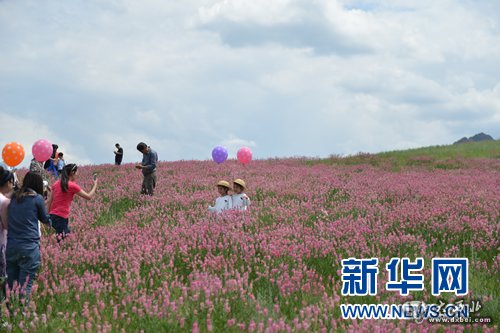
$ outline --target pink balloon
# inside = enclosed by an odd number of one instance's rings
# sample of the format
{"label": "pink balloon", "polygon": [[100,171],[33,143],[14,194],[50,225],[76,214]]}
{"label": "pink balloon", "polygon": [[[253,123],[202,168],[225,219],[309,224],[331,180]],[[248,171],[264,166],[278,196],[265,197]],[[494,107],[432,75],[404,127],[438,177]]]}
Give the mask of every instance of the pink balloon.
{"label": "pink balloon", "polygon": [[245,164],[249,163],[252,159],[252,151],[247,147],[243,147],[239,149],[237,153],[237,157],[238,161],[245,165]]}
{"label": "pink balloon", "polygon": [[33,144],[32,149],[32,153],[35,159],[40,162],[44,162],[50,158],[53,152],[53,148],[51,143],[47,140],[43,139],[39,139]]}

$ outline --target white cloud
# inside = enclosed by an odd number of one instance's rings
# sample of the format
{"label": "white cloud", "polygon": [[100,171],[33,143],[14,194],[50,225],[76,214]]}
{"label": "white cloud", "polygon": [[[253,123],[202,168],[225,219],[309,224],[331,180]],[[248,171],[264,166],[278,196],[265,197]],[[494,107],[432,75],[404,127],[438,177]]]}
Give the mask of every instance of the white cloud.
{"label": "white cloud", "polygon": [[300,19],[301,15],[301,7],[293,5],[301,1],[287,0],[278,0],[274,1],[256,0],[252,1],[238,0],[229,1],[228,0],[218,1],[210,5],[199,8],[199,17],[202,23],[208,23],[222,17],[231,21],[251,21],[257,23],[266,25],[289,22],[293,20]]}
{"label": "white cloud", "polygon": [[31,150],[33,143],[39,139],[46,139],[52,143],[59,145],[58,151],[64,153],[64,157],[67,163],[90,164],[91,160],[87,157],[83,147],[75,142],[72,142],[58,135],[57,128],[50,128],[44,124],[29,119],[25,119],[0,112],[0,143],[2,147],[6,144],[13,141],[17,142],[23,146],[25,153],[25,157],[23,161],[18,167],[29,167],[30,160],[33,158]]}
{"label": "white cloud", "polygon": [[[222,146],[227,148],[228,152],[228,158],[236,158],[238,150],[243,147],[247,147],[253,150],[257,145],[254,141],[250,140],[247,140],[239,138],[233,135],[232,135],[227,139],[223,140],[221,143]],[[255,157],[253,158],[257,157],[259,156],[253,156]]]}
{"label": "white cloud", "polygon": [[[0,76],[0,126],[7,129],[0,133],[1,144],[17,133],[28,146],[40,136],[54,137],[74,161],[80,162],[113,162],[114,143],[120,142],[125,149],[124,162],[141,160],[135,149],[138,142],[145,141],[157,150],[162,160],[210,158],[211,148],[224,142],[233,151],[246,144],[259,157],[304,155],[315,156],[362,151],[376,151],[422,145],[451,143],[461,137],[483,131],[498,138],[500,125],[498,78],[500,74],[500,28],[495,10],[500,8],[491,2],[445,1],[308,0],[246,1],[191,0],[172,2],[149,0],[139,2],[128,0],[71,2],[47,1],[42,7],[36,0],[0,1]],[[29,130],[11,131],[20,126]]]}

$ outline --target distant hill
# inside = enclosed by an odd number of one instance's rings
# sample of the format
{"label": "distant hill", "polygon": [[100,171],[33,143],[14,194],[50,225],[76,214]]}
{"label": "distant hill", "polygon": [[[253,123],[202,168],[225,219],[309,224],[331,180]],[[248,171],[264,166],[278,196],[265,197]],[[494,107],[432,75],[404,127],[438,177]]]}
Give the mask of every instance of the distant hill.
{"label": "distant hill", "polygon": [[458,144],[472,142],[488,141],[492,141],[494,140],[490,135],[480,132],[482,133],[480,133],[468,138],[466,137],[464,137],[455,142],[454,143],[454,144]]}
{"label": "distant hill", "polygon": [[[325,163],[340,164],[346,165],[369,164],[376,166],[392,165],[394,170],[406,166],[426,166],[430,168],[439,168],[444,169],[459,168],[463,166],[463,161],[473,159],[500,159],[500,140],[484,140],[486,141],[476,142],[472,141],[467,144],[459,144],[436,146],[426,147],[404,150],[383,152],[375,154],[361,153],[345,157],[333,156],[327,159],[321,160]],[[312,160],[311,164],[315,164]]]}

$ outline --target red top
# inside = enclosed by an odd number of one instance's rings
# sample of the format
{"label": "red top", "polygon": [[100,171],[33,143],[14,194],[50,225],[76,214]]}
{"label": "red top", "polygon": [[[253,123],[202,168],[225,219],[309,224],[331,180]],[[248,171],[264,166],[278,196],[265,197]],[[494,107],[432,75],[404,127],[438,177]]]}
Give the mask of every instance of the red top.
{"label": "red top", "polygon": [[52,202],[50,209],[49,214],[53,214],[67,219],[69,216],[71,203],[75,194],[81,191],[81,187],[74,182],[70,181],[68,183],[68,191],[63,193],[61,186],[61,181],[59,180],[52,185],[52,193],[53,197]]}

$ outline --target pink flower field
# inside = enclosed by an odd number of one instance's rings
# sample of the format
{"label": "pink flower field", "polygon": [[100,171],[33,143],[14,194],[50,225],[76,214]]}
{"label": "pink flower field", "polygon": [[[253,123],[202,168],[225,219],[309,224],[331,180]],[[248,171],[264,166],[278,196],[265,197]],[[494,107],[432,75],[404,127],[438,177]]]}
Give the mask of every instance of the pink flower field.
{"label": "pink flower field", "polygon": [[[161,162],[158,171],[159,182],[153,197],[139,195],[142,176],[131,164],[118,167],[107,165],[81,167],[77,182],[85,189],[91,189],[91,172],[98,172],[100,180],[97,197],[90,201],[75,200],[70,218],[71,237],[58,244],[53,233],[45,229],[42,241],[42,265],[29,308],[16,308],[7,319],[7,331],[76,332],[337,332],[412,332],[497,331],[500,310],[499,291],[500,163],[498,159],[470,160],[463,162],[459,168],[444,169],[418,165],[397,171],[369,165],[342,165],[330,163],[326,160],[278,159],[254,161],[245,167],[232,160],[219,165],[208,161]],[[439,300],[431,294],[431,259],[435,257],[467,257],[469,261],[469,295],[463,298],[465,303],[478,299],[482,305],[480,316],[493,318],[493,324],[475,324],[461,325],[420,323],[410,320],[345,320],[341,318],[340,304],[400,304],[413,299],[435,304]],[[403,297],[396,292],[385,290],[386,274],[379,274],[377,296],[342,296],[341,260],[349,258],[379,258],[380,272],[392,257],[424,258],[425,289]],[[216,216],[207,212],[217,195],[215,184],[220,179],[232,180],[236,178],[245,179],[252,202],[249,211]],[[450,293],[438,299],[452,302],[457,300]]]}

